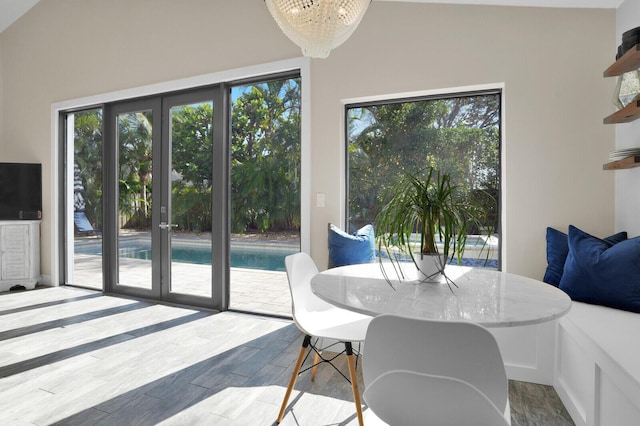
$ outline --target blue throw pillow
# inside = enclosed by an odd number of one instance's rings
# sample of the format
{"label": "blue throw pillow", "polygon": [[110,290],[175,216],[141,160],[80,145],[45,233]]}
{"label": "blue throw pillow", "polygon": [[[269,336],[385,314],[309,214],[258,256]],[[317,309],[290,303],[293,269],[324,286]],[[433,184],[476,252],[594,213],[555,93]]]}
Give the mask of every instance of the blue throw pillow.
{"label": "blue throw pillow", "polygon": [[569,252],[559,287],[569,295],[573,300],[616,308],[640,313],[640,237],[625,240],[612,246],[607,242],[592,236],[570,225],[568,238]]}
{"label": "blue throw pillow", "polygon": [[[546,231],[546,249],[548,266],[547,267],[543,279],[544,282],[556,286],[558,286],[562,277],[566,259],[569,252],[568,239],[568,235],[549,226]],[[621,232],[603,239],[611,246],[627,239],[627,232]]]}
{"label": "blue throw pillow", "polygon": [[329,223],[328,243],[329,251],[329,268],[343,266],[353,264],[367,263],[375,260],[375,240],[374,229],[371,224],[366,225],[351,235],[343,231],[334,225]]}

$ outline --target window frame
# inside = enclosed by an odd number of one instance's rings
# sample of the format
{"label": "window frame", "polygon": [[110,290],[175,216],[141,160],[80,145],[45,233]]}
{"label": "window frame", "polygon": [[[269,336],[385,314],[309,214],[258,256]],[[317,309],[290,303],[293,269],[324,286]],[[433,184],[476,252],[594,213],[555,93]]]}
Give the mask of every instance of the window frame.
{"label": "window frame", "polygon": [[415,102],[487,95],[499,95],[498,115],[499,113],[498,133],[499,153],[498,157],[499,187],[500,187],[497,205],[499,221],[496,232],[499,236],[498,259],[497,270],[502,271],[506,270],[506,220],[505,197],[506,193],[505,172],[505,89],[504,83],[458,87],[443,89],[428,90],[346,99],[342,99],[343,109],[342,131],[343,143],[340,160],[342,165],[341,178],[341,190],[340,223],[346,230],[349,225],[349,190],[350,186],[349,163],[349,138],[348,131],[349,109],[372,106],[397,104],[408,102]]}

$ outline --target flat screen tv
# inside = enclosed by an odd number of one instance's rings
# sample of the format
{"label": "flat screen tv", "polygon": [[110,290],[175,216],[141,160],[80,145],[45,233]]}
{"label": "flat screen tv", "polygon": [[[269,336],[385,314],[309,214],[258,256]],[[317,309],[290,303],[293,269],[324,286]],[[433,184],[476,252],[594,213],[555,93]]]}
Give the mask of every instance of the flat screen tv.
{"label": "flat screen tv", "polygon": [[0,163],[0,220],[34,220],[42,218],[42,179],[41,164],[19,163]]}

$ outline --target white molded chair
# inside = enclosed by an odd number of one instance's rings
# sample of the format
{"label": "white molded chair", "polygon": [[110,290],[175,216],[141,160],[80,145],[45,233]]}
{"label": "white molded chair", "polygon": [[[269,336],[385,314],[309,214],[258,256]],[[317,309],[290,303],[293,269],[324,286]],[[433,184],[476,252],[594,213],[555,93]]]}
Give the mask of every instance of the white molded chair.
{"label": "white molded chair", "polygon": [[[431,320],[384,314],[373,318],[367,331],[365,353],[363,360],[363,377],[366,389],[382,374],[395,370],[404,370],[428,375],[449,377],[466,383],[486,396],[503,415],[506,422],[510,425],[510,408],[508,400],[508,382],[503,360],[495,338],[486,328],[470,322]],[[376,407],[364,398],[372,411],[376,414]],[[456,398],[455,404],[464,404],[463,400]],[[429,413],[423,411],[426,419]],[[419,405],[416,410],[422,410]],[[401,424],[396,421],[391,424]]]}
{"label": "white molded chair", "polygon": [[315,369],[319,363],[332,361],[321,357],[321,350],[312,343],[313,338],[337,340],[344,343],[349,370],[349,379],[351,383],[359,424],[363,425],[362,413],[352,345],[353,342],[360,342],[364,340],[371,317],[339,308],[320,299],[311,291],[310,280],[319,272],[311,257],[304,253],[296,253],[285,258],[285,263],[292,299],[292,312],[294,321],[297,326],[305,335],[276,423],[282,422],[290,395],[294,387],[307,351],[315,350],[314,365],[312,369],[312,381],[315,376]]}
{"label": "white molded chair", "polygon": [[391,425],[454,426],[472,425],[477,426],[505,426],[509,424],[503,415],[487,397],[475,387],[466,382],[453,378],[426,374],[403,370],[392,370],[379,376],[366,386],[364,398],[369,407],[378,418]]}

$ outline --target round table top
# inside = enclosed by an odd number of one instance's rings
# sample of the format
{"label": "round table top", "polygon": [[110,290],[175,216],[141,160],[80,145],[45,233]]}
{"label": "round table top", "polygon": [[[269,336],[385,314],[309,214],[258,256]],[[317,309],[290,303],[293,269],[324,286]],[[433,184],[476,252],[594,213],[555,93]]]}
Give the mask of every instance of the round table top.
{"label": "round table top", "polygon": [[[384,313],[389,313],[438,320],[466,320],[488,327],[504,327],[530,325],[552,320],[566,314],[571,306],[571,301],[567,294],[553,286],[530,278],[494,270],[447,265],[446,274],[457,286],[448,286],[443,278],[438,282],[424,282],[418,279],[418,272],[413,264],[408,264],[404,267],[405,279],[399,280],[391,264],[370,263],[333,268],[316,275],[311,281],[312,291],[322,299],[339,307],[373,316]],[[384,277],[383,268],[389,280]]]}

